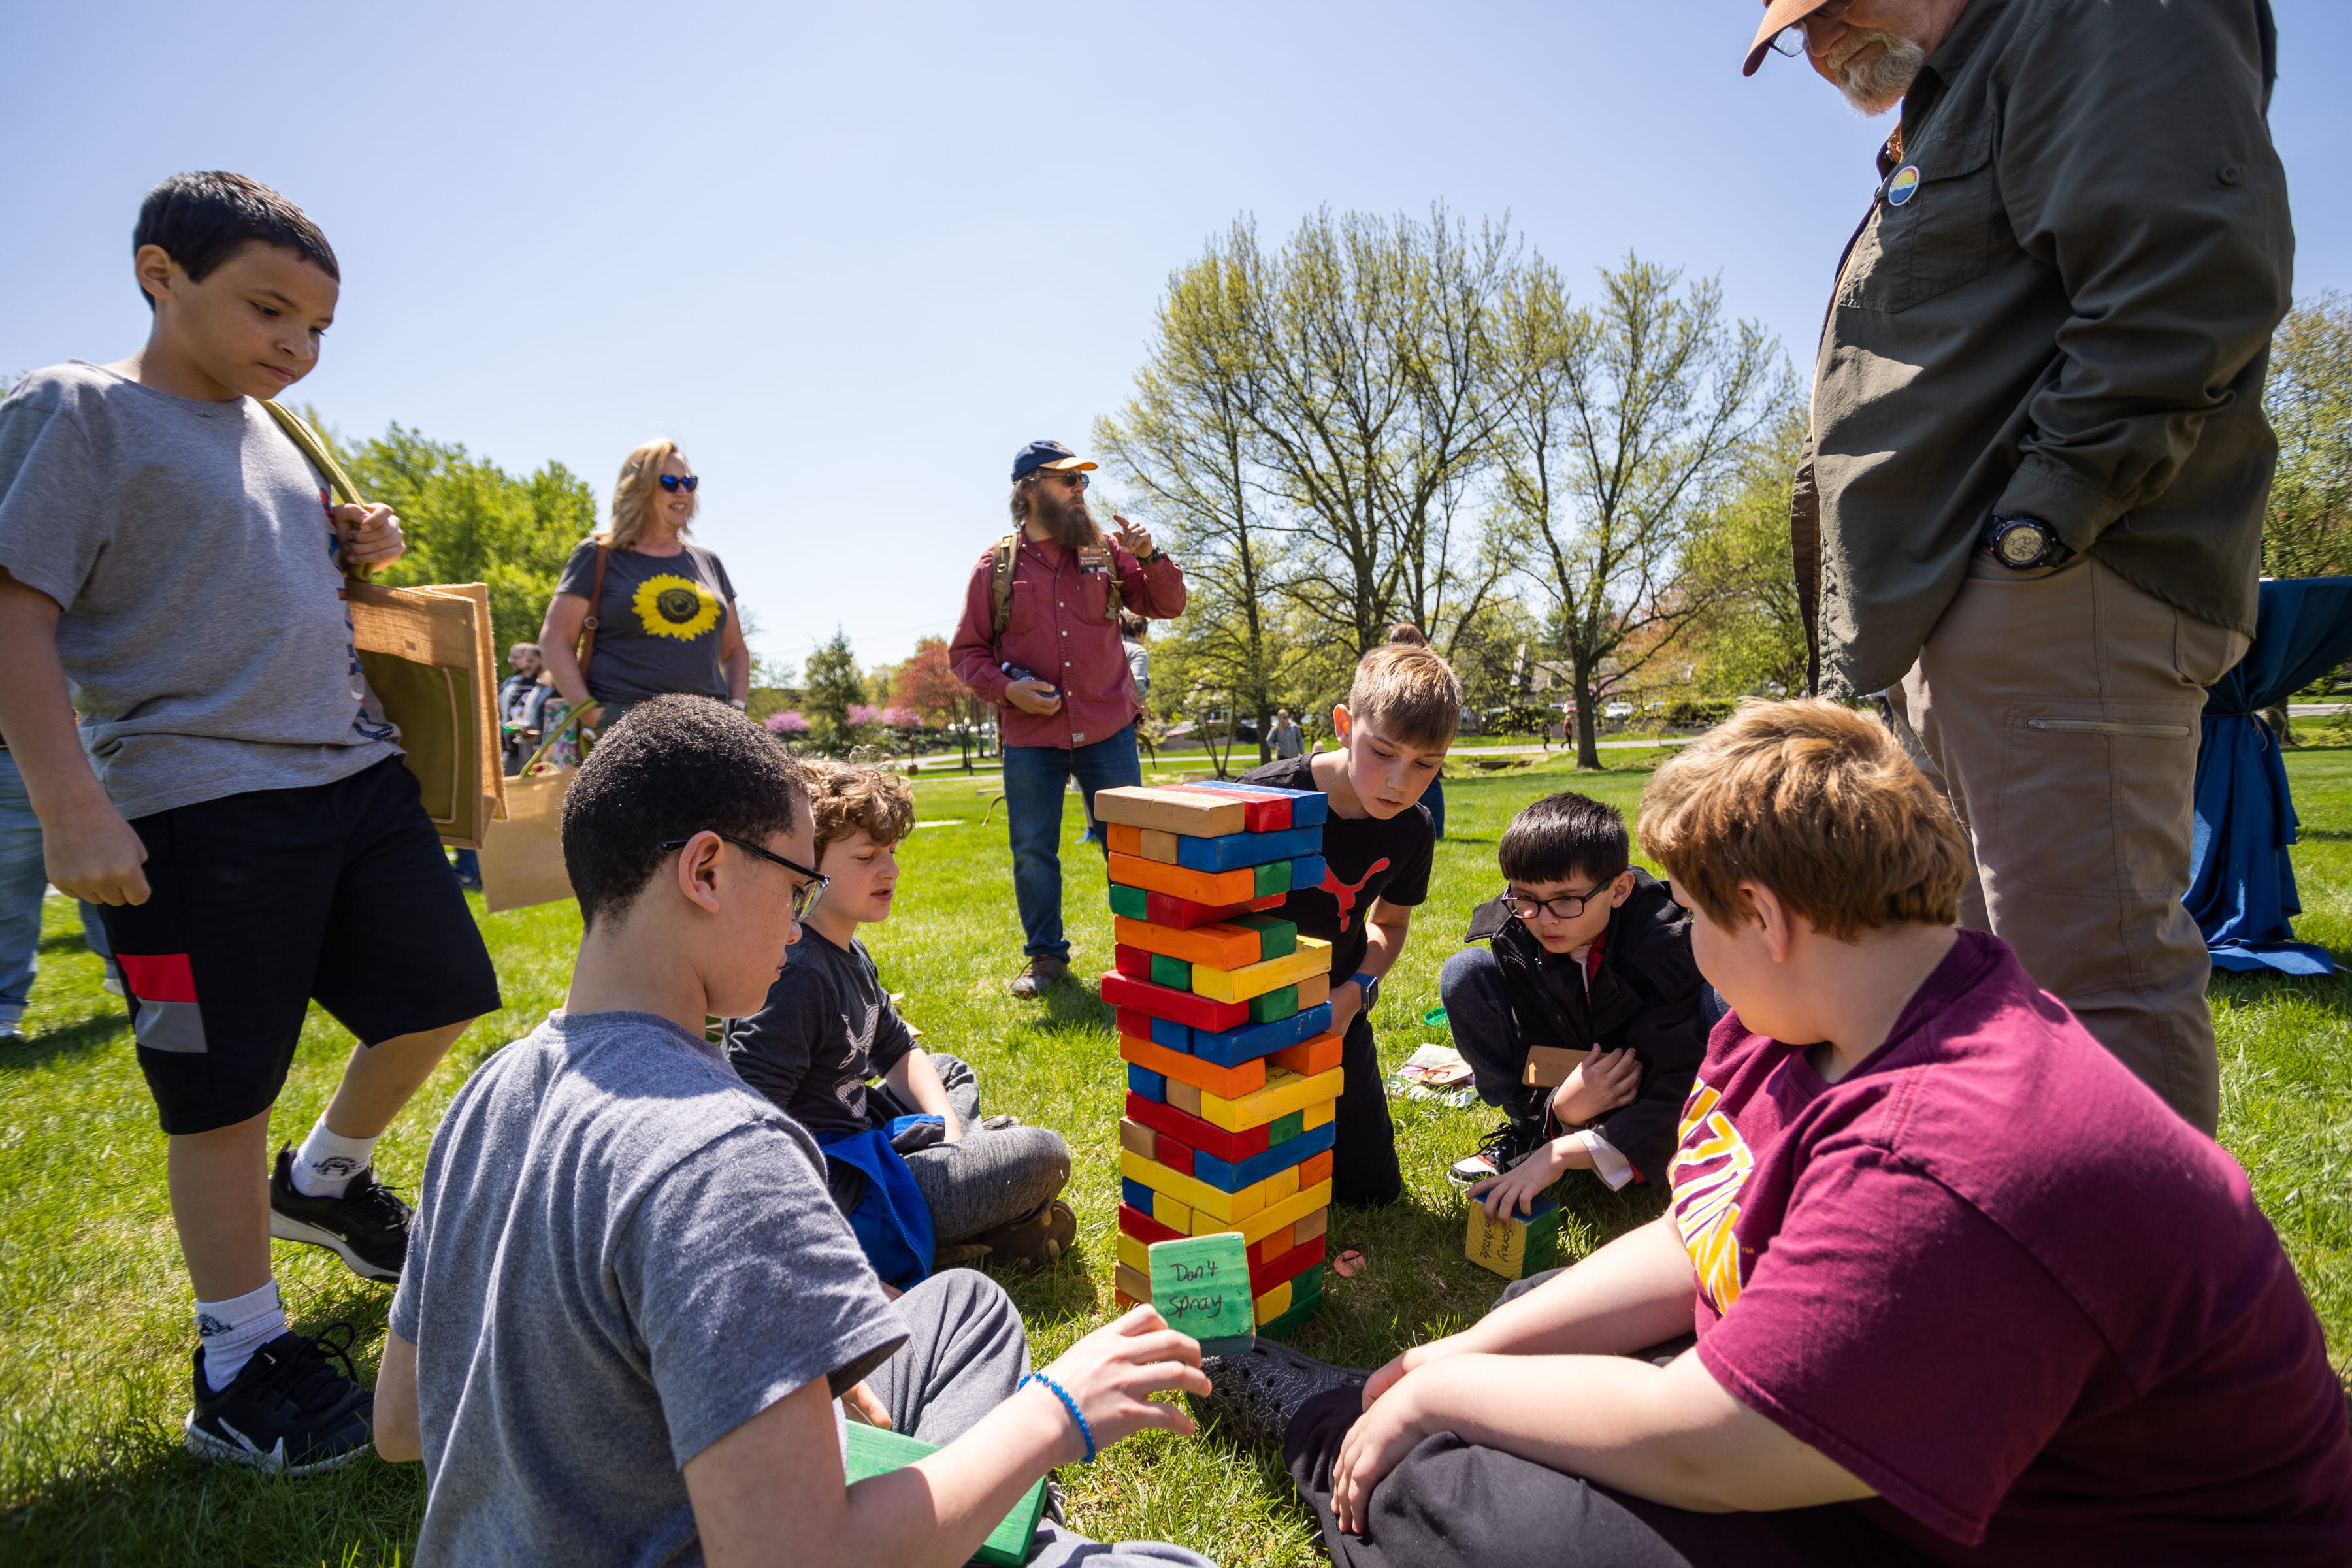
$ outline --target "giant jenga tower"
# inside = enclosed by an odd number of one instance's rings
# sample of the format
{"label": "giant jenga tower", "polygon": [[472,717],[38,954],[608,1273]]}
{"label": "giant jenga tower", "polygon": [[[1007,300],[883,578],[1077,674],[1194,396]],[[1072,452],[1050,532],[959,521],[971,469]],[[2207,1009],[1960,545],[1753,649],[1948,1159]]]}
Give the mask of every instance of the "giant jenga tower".
{"label": "giant jenga tower", "polygon": [[1320,1304],[1341,1045],[1329,1029],[1329,945],[1263,911],[1279,905],[1291,889],[1321,884],[1325,795],[1251,785],[1205,784],[1101,790],[1093,804],[1108,832],[1117,967],[1101,980],[1101,997],[1115,1007],[1129,1089],[1121,1130],[1123,1193],[1117,1289],[1124,1301],[1151,1300],[1150,1243],[1235,1230],[1245,1239],[1257,1331],[1284,1338]]}

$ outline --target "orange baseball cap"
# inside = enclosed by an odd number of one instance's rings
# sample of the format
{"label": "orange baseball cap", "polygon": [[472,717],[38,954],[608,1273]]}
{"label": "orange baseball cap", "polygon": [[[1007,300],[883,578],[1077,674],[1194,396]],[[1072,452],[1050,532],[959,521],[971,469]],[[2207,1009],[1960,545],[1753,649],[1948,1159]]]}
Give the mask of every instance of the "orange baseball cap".
{"label": "orange baseball cap", "polygon": [[1742,76],[1753,76],[1776,36],[1800,22],[1824,5],[1828,0],[1766,0],[1765,16],[1746,55]]}

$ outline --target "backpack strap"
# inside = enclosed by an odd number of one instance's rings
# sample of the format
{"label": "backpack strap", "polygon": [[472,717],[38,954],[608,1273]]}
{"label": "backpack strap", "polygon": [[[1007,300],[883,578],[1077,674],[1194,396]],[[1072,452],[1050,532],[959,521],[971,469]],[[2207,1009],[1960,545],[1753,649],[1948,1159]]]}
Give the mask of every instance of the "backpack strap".
{"label": "backpack strap", "polygon": [[1013,570],[1020,536],[1017,531],[1001,537],[993,548],[992,569],[992,626],[994,636],[1001,638],[1009,626],[1012,610]]}
{"label": "backpack strap", "polygon": [[[299,416],[274,400],[262,400],[262,405],[286,435],[325,480],[337,503],[365,505],[352,481],[328,447]],[[344,564],[345,575],[363,579],[373,575],[373,564]]]}
{"label": "backpack strap", "polygon": [[610,552],[608,546],[599,543],[597,547],[587,616],[583,619],[582,634],[575,657],[584,690],[588,668],[593,650],[602,601],[602,591]]}

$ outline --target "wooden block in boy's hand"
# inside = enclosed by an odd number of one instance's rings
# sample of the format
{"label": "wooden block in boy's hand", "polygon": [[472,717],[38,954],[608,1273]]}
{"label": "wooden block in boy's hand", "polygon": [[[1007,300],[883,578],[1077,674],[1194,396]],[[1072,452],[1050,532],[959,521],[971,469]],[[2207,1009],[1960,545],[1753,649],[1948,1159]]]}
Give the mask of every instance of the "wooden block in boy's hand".
{"label": "wooden block in boy's hand", "polygon": [[1468,1205],[1468,1225],[1465,1251],[1470,1260],[1507,1279],[1519,1279],[1554,1266],[1560,1216],[1557,1204],[1549,1197],[1538,1197],[1531,1212],[1522,1217],[1513,1205],[1503,1220],[1490,1219],[1483,1204],[1474,1199]]}
{"label": "wooden block in boy's hand", "polygon": [[1245,1239],[1237,1230],[1210,1235],[1150,1244],[1148,1253],[1153,1304],[1171,1327],[1198,1340],[1203,1355],[1244,1353],[1254,1342],[1255,1316]]}
{"label": "wooden block in boy's hand", "polygon": [[1583,1051],[1538,1046],[1530,1047],[1522,1076],[1522,1084],[1528,1086],[1555,1088],[1564,1083],[1575,1068],[1584,1060],[1587,1053]]}
{"label": "wooden block in boy's hand", "polygon": [[1192,836],[1212,837],[1245,831],[1247,814],[1244,802],[1206,794],[1141,786],[1121,786],[1096,792],[1093,805],[1096,820]]}

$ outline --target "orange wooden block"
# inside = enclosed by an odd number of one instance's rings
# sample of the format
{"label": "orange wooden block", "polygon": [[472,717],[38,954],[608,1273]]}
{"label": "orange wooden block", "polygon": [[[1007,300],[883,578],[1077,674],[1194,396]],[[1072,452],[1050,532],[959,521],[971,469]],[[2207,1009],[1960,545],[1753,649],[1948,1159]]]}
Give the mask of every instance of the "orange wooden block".
{"label": "orange wooden block", "polygon": [[1178,858],[1177,834],[1139,827],[1129,824],[1108,824],[1108,846],[1111,851],[1164,863],[1175,863]]}
{"label": "orange wooden block", "polygon": [[1248,868],[1220,873],[1200,872],[1181,866],[1153,861],[1136,856],[1112,852],[1108,858],[1108,880],[1210,905],[1245,904],[1256,896],[1255,868]]}
{"label": "orange wooden block", "polygon": [[1311,1186],[1331,1176],[1334,1163],[1332,1150],[1327,1149],[1318,1152],[1300,1163],[1297,1168],[1299,1184],[1302,1190]]}
{"label": "orange wooden block", "polygon": [[1340,1063],[1342,1042],[1341,1036],[1327,1032],[1274,1052],[1270,1059],[1276,1065],[1306,1077],[1311,1077],[1328,1070]]}
{"label": "orange wooden block", "polygon": [[1265,1058],[1255,1058],[1230,1067],[1223,1067],[1183,1053],[1171,1051],[1150,1041],[1122,1036],[1118,1043],[1121,1058],[1224,1100],[1237,1099],[1265,1086],[1266,1068]]}
{"label": "orange wooden block", "polygon": [[1234,970],[1259,962],[1260,933],[1244,927],[1214,923],[1186,930],[1159,925],[1118,915],[1113,920],[1117,943],[1220,970]]}

